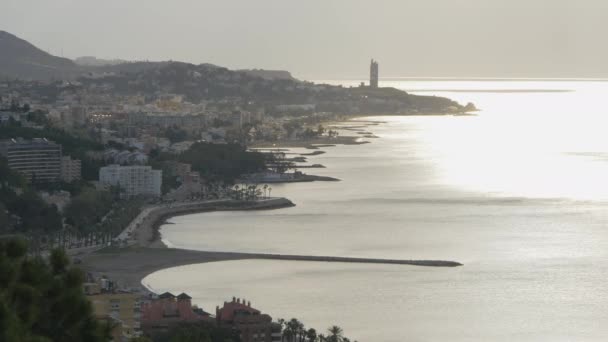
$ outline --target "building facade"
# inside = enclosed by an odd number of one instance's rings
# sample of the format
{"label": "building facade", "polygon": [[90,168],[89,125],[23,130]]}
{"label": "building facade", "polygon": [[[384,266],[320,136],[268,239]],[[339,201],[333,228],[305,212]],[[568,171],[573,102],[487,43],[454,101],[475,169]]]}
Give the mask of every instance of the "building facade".
{"label": "building facade", "polygon": [[106,320],[114,323],[114,328],[112,332],[114,341],[129,341],[133,338],[141,336],[141,306],[138,294],[126,292],[106,293],[105,292],[87,295],[92,304],[95,317],[100,320]]}
{"label": "building facade", "polygon": [[142,303],[141,312],[142,310],[142,318],[141,322],[143,331],[150,334],[161,331],[165,331],[180,323],[187,322],[213,321],[208,313],[192,305],[191,301],[191,297],[184,293],[176,296],[168,292],[162,294],[156,299],[147,300]]}
{"label": "building facade", "polygon": [[62,147],[58,144],[43,138],[37,138],[32,140],[14,139],[7,140],[0,142],[0,153],[7,158],[9,167],[14,170],[19,172],[24,175],[29,182],[51,182],[58,181],[61,176],[61,169]]}
{"label": "building facade", "polygon": [[276,342],[281,341],[281,326],[277,323],[273,323],[271,316],[262,313],[258,310],[251,307],[251,303],[233,297],[232,302],[225,302],[222,308],[216,307],[216,320],[219,327],[231,328],[239,331],[242,342]]}
{"label": "building facade", "polygon": [[373,88],[378,88],[379,82],[379,67],[378,62],[373,60],[371,60],[370,69],[370,87]]}
{"label": "building facade", "polygon": [[162,175],[162,170],[153,170],[151,166],[130,166],[110,165],[100,168],[99,174],[99,180],[102,185],[109,186],[118,186],[123,194],[127,197],[131,197],[140,195],[161,197]]}
{"label": "building facade", "polygon": [[69,156],[65,156],[61,158],[61,179],[65,182],[70,183],[74,181],[77,181],[81,179],[81,161],[77,159],[73,159]]}

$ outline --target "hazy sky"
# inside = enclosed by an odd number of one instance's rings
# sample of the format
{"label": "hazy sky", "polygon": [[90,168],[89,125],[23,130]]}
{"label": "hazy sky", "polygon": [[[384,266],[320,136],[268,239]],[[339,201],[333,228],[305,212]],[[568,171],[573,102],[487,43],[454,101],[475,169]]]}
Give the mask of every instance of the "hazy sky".
{"label": "hazy sky", "polygon": [[208,62],[232,68],[252,68],[285,69],[303,78],[367,77],[369,60],[373,57],[379,60],[381,76],[576,77],[608,77],[608,0],[283,0],[0,0],[0,29],[17,35],[54,54],[69,57],[88,55],[107,58],[165,60],[170,59],[199,63]]}

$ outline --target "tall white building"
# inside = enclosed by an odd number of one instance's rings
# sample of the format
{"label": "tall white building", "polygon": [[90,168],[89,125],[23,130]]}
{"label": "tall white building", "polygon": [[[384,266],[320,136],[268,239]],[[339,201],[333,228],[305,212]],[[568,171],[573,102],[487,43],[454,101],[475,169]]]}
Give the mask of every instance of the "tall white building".
{"label": "tall white building", "polygon": [[21,173],[31,182],[54,182],[60,179],[61,173],[61,168],[62,146],[46,139],[38,138],[27,140],[16,138],[0,142],[0,154],[7,158],[8,162],[8,166],[12,169]]}
{"label": "tall white building", "polygon": [[99,180],[101,184],[111,186],[119,186],[122,192],[128,197],[140,195],[161,196],[162,174],[162,170],[154,170],[149,166],[130,166],[110,165],[100,168],[99,174]]}

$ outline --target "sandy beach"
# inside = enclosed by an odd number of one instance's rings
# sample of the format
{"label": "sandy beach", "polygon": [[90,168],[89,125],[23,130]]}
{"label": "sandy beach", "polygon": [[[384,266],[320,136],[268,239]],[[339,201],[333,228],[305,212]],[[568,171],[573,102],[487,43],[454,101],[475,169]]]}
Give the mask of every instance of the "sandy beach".
{"label": "sandy beach", "polygon": [[254,201],[219,200],[188,203],[178,205],[147,208],[142,212],[142,216],[133,221],[138,223],[126,228],[122,235],[130,235],[126,247],[110,247],[91,253],[76,256],[80,261],[80,267],[96,276],[105,276],[117,283],[119,287],[143,291],[148,291],[141,283],[142,279],[153,272],[172,267],[201,263],[232,260],[255,259],[327,262],[389,264],[440,267],[455,267],[463,265],[457,262],[441,260],[399,260],[364,258],[353,258],[329,256],[287,255],[256,253],[222,252],[210,252],[168,248],[162,241],[158,232],[159,226],[163,224],[167,218],[185,214],[225,210],[268,210],[292,207],[294,203],[284,198],[273,198]]}
{"label": "sandy beach", "polygon": [[141,288],[141,280],[147,275],[155,271],[165,268],[196,263],[240,259],[247,258],[247,255],[241,255],[237,253],[223,253],[192,251],[169,248],[162,242],[158,229],[169,217],[189,214],[222,210],[269,210],[295,206],[292,202],[284,198],[270,198],[253,201],[241,201],[225,199],[185,203],[174,205],[153,206],[144,209],[140,215],[119,235],[119,239],[123,240],[124,247],[110,247],[91,253],[85,253],[74,256],[80,260],[80,266],[86,271],[98,276],[104,275],[118,282],[119,286],[133,288]]}

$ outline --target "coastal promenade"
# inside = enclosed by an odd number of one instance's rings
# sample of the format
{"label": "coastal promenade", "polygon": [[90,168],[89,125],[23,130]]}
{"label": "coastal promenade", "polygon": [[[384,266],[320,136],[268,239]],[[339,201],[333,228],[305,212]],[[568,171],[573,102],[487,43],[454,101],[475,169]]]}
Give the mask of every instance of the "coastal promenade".
{"label": "coastal promenade", "polygon": [[142,247],[165,247],[160,240],[158,230],[159,227],[167,218],[187,214],[226,210],[247,210],[276,209],[295,206],[292,202],[284,198],[262,198],[254,201],[250,201],[227,199],[221,199],[164,204],[145,207],[142,212],[113,240],[123,247],[136,245]]}
{"label": "coastal promenade", "polygon": [[264,210],[284,208],[295,206],[292,202],[284,198],[269,198],[247,201],[227,199],[189,202],[167,205],[158,205],[145,208],[139,216],[115,239],[119,242],[116,247],[109,247],[93,253],[89,253],[79,256],[83,269],[97,275],[104,275],[118,282],[119,287],[145,290],[141,282],[147,275],[163,269],[193,264],[222,261],[253,259],[316,262],[383,264],[438,267],[455,267],[463,265],[457,262],[441,260],[409,260],[323,256],[253,253],[200,251],[169,248],[162,242],[158,230],[161,224],[167,219],[174,216],[196,213],[225,210]]}

